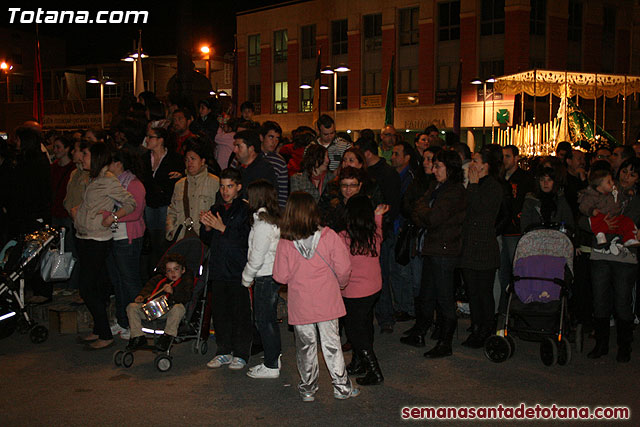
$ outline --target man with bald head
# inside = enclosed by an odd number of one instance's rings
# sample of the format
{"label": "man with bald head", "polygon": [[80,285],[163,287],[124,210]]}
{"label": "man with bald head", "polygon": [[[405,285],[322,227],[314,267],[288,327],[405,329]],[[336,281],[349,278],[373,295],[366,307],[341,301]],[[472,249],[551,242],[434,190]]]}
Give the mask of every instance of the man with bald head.
{"label": "man with bald head", "polygon": [[378,155],[383,158],[384,158],[387,164],[391,165],[391,159],[394,145],[397,139],[396,131],[393,125],[387,125],[381,129],[381,134],[380,138],[381,142],[380,146],[378,150]]}

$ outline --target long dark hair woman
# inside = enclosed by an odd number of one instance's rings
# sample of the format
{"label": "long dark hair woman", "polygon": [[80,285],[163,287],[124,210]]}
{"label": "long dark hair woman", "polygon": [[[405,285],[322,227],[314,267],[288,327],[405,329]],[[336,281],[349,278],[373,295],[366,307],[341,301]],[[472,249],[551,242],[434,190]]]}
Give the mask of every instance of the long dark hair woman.
{"label": "long dark hair woman", "polygon": [[111,226],[118,223],[119,219],[133,212],[137,205],[132,194],[125,190],[118,179],[107,169],[112,161],[109,149],[105,143],[97,143],[83,150],[83,168],[89,171],[89,181],[81,204],[70,210],[75,223],[80,262],[80,294],[92,316],[94,325],[92,333],[80,339],[84,343],[88,344],[88,349],[97,350],[113,346],[113,336],[110,328],[107,310],[109,300],[106,286],[106,260],[113,236]]}
{"label": "long dark hair woman", "polygon": [[467,214],[462,231],[463,246],[460,267],[468,291],[472,330],[471,334],[461,345],[473,348],[482,348],[485,340],[494,330],[494,320],[495,306],[493,292],[495,273],[500,264],[500,255],[495,226],[503,195],[502,187],[499,181],[499,176],[502,165],[502,149],[488,146],[473,155],[468,174],[469,183],[467,189]]}
{"label": "long dark hair woman", "polygon": [[249,369],[247,376],[254,378],[277,378],[280,373],[280,364],[281,344],[279,328],[277,317],[278,293],[280,285],[273,280],[272,273],[277,247],[280,237],[280,230],[278,224],[281,218],[281,212],[278,202],[278,195],[274,186],[267,180],[261,179],[251,183],[248,187],[248,200],[252,226],[249,236],[247,262],[242,273],[242,284],[247,287],[254,285],[254,296],[253,300],[255,323],[259,333],[264,350],[264,362]]}
{"label": "long dark hair woman", "polygon": [[348,340],[352,345],[352,358],[347,370],[350,375],[365,375],[357,380],[358,384],[365,385],[374,385],[381,384],[384,379],[376,356],[373,349],[374,328],[373,323],[374,307],[379,297],[382,286],[381,268],[379,258],[382,239],[382,217],[389,209],[389,205],[380,205],[374,210],[371,200],[366,195],[358,194],[348,199],[346,206],[346,230],[340,234],[349,250],[352,270],[348,285],[341,291],[347,313],[344,319],[345,329]]}
{"label": "long dark hair woman", "polygon": [[536,172],[534,187],[535,191],[526,195],[523,205],[520,222],[522,233],[527,232],[533,227],[545,225],[552,225],[564,223],[568,229],[574,229],[574,218],[570,207],[564,196],[559,183],[557,180],[556,170],[550,167],[543,167]]}
{"label": "long dark hair woman", "polygon": [[145,139],[148,151],[143,158],[143,169],[141,179],[144,184],[146,193],[146,206],[144,212],[144,216],[150,240],[148,259],[146,259],[145,276],[150,275],[167,247],[167,242],[165,238],[167,211],[171,201],[176,182],[183,176],[185,169],[184,161],[181,156],[167,146],[168,140],[168,133],[164,128],[156,127],[148,130]]}
{"label": "long dark hair woman", "polygon": [[452,353],[451,343],[457,324],[454,290],[454,271],[458,264],[462,246],[462,227],[466,213],[466,193],[462,183],[463,176],[460,156],[452,151],[441,151],[436,155],[433,169],[435,178],[427,191],[416,203],[412,212],[412,220],[417,226],[425,229],[428,237],[424,241],[422,249],[423,261],[423,272],[420,292],[416,305],[416,323],[409,336],[401,338],[401,342],[418,347],[424,346],[424,336],[433,323],[434,312],[437,306],[442,317],[442,331],[435,347],[423,355],[428,358],[449,357]]}
{"label": "long dark hair woman", "polygon": [[326,148],[318,144],[312,144],[307,149],[304,154],[301,165],[303,171],[292,176],[290,187],[291,192],[298,191],[304,191],[312,195],[317,203],[324,192],[328,184],[335,176],[333,172],[328,170],[329,162],[328,152]]}

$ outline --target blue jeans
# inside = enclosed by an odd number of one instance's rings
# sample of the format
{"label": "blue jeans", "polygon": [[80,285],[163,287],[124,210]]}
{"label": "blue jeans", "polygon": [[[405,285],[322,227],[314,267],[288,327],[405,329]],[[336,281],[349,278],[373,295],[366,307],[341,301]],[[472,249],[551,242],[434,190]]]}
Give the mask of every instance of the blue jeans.
{"label": "blue jeans", "polygon": [[406,265],[402,265],[396,262],[395,257],[395,245],[389,257],[390,271],[390,281],[396,306],[395,307],[397,311],[399,311],[412,314],[414,309],[414,295],[412,277],[412,269],[411,262]]}
{"label": "blue jeans", "polygon": [[594,313],[595,318],[604,318],[608,319],[613,313],[617,319],[631,322],[633,319],[632,294],[637,272],[637,265],[612,261],[591,260],[591,277],[593,289]]}
{"label": "blue jeans", "polygon": [[128,318],[126,312],[126,308],[129,303],[132,303],[140,291],[142,287],[140,276],[140,255],[142,248],[143,238],[132,239],[132,241],[130,245],[128,239],[116,240],[112,242],[111,249],[107,257],[107,267],[109,276],[113,286],[116,299],[116,318],[119,325],[125,328],[129,326]]}
{"label": "blue jeans", "polygon": [[395,320],[393,316],[393,299],[390,276],[391,270],[391,257],[395,257],[395,245],[397,238],[395,235],[382,240],[379,260],[380,259],[382,279],[382,288],[380,298],[375,307],[375,315],[378,323],[381,327],[385,326],[389,326],[393,327]]}
{"label": "blue jeans", "polygon": [[255,277],[254,294],[254,306],[255,322],[261,338],[264,349],[264,363],[267,368],[278,368],[278,359],[281,352],[281,342],[279,326],[277,320],[278,290],[280,286],[272,278],[272,276]]}
{"label": "blue jeans", "polygon": [[145,279],[152,276],[162,256],[168,248],[169,244],[165,237],[167,210],[167,206],[157,208],[145,207],[145,220],[148,236],[150,239],[150,253],[143,255],[143,271]]}
{"label": "blue jeans", "polygon": [[168,206],[164,206],[157,208],[147,207],[145,209],[144,214],[146,226],[148,230],[160,230],[164,231],[166,226],[166,221]]}

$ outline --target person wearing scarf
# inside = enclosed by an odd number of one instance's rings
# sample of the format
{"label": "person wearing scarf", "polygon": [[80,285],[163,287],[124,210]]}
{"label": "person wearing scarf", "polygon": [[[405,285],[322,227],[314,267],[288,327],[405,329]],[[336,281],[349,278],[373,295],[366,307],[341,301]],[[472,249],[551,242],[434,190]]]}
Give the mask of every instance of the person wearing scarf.
{"label": "person wearing scarf", "polygon": [[[112,334],[119,335],[123,339],[129,339],[129,324],[126,312],[127,305],[133,302],[142,286],[140,271],[140,258],[145,230],[144,213],[146,205],[146,194],[144,186],[133,171],[137,172],[133,155],[125,149],[112,152],[112,160],[108,170],[115,175],[124,189],[133,195],[136,203],[136,209],[129,214],[118,219],[111,227],[113,235],[113,242],[107,258],[107,268],[116,298],[116,321],[111,326]],[[115,202],[115,210],[120,208],[119,203]]]}

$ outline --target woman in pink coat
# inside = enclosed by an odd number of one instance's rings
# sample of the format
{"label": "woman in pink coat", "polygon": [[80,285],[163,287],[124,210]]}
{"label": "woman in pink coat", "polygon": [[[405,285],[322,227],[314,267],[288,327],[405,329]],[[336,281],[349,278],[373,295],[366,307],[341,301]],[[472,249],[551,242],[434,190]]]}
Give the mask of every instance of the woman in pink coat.
{"label": "woman in pink coat", "polygon": [[320,341],[325,361],[334,385],[334,398],[343,399],[358,396],[359,390],[353,387],[346,371],[338,329],[338,318],[346,314],[340,291],[348,282],[351,271],[349,253],[341,238],[331,229],[320,226],[320,215],[316,204],[312,196],[303,192],[293,192],[289,197],[281,226],[281,239],[278,245],[273,270],[273,280],[288,285],[288,306],[289,324],[293,325],[296,339],[296,355],[298,368],[301,379],[298,389],[304,402],[313,401],[318,387],[319,370],[317,352],[318,341]]}
{"label": "woman in pink coat", "polygon": [[351,362],[347,368],[348,375],[366,375],[356,380],[359,385],[377,385],[382,383],[384,379],[373,349],[373,321],[374,307],[379,297],[382,286],[381,268],[379,259],[382,239],[382,217],[389,209],[389,205],[379,205],[375,210],[371,201],[367,196],[359,194],[352,197],[347,201],[345,218],[346,230],[339,234],[349,249],[352,268],[351,276],[348,284],[342,293],[347,313],[344,322],[348,340],[352,343],[353,349]]}

